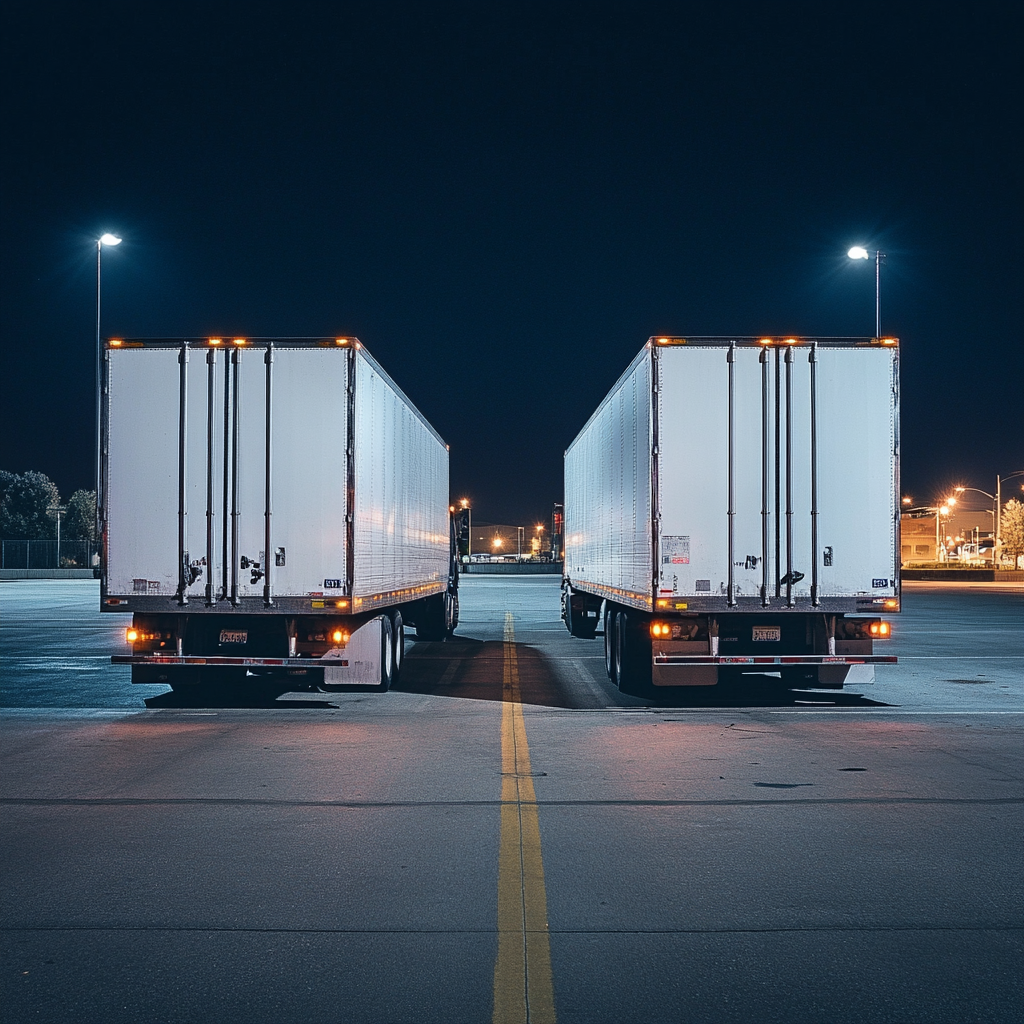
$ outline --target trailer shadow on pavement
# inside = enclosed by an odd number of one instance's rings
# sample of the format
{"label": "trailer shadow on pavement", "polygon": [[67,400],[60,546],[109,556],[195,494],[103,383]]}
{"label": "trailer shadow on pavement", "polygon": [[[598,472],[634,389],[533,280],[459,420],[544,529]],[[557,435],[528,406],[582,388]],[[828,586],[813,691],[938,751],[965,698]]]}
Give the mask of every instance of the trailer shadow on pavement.
{"label": "trailer shadow on pavement", "polygon": [[340,706],[331,701],[332,694],[311,694],[305,699],[294,699],[292,692],[283,696],[273,691],[215,690],[198,688],[194,691],[186,690],[170,690],[165,693],[143,699],[147,708],[198,708],[243,709],[335,709]]}
{"label": "trailer shadow on pavement", "polygon": [[[804,707],[891,707],[856,692],[789,689],[779,679],[766,676],[749,677],[711,687],[675,687],[662,689],[655,700],[644,700],[622,694],[604,679],[581,678],[580,659],[552,659],[533,646],[516,642],[516,666],[521,703],[563,709],[577,709],[669,707],[677,708]],[[417,643],[406,657],[400,682],[393,688],[402,692],[478,700],[504,701],[504,641],[481,641],[457,636],[444,643]]]}

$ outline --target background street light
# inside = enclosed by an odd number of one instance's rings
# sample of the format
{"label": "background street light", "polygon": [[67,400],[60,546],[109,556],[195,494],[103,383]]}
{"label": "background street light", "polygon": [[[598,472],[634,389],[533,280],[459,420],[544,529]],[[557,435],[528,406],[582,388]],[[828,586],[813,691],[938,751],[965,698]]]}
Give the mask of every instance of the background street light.
{"label": "background street light", "polygon": [[468,529],[467,548],[467,557],[471,559],[472,553],[472,508],[469,499],[464,498],[460,500],[459,504],[462,509],[466,510],[468,518],[467,529]]}
{"label": "background street light", "polygon": [[116,246],[123,242],[121,238],[108,232],[103,234],[96,240],[97,260],[96,283],[95,394],[95,480],[96,502],[96,537],[101,537],[101,369],[101,254],[104,246]]}
{"label": "background street light", "polygon": [[[880,306],[880,264],[885,258],[885,254],[879,250],[875,250],[876,306],[876,317],[875,338],[881,337]],[[870,259],[870,252],[862,246],[854,246],[848,252],[848,257],[857,260],[861,259],[866,260]]]}
{"label": "background street light", "polygon": [[61,516],[67,513],[67,506],[63,506],[55,503],[47,508],[47,512],[55,514],[56,518],[56,568],[61,568],[60,557],[61,531]]}
{"label": "background street light", "polygon": [[978,488],[963,486],[958,486],[953,489],[959,494],[969,490],[983,495],[990,499],[994,502],[994,564],[998,566],[1001,555],[1001,513],[1002,509],[1001,488],[1003,480],[1019,476],[1024,476],[1024,470],[1004,476],[997,476],[996,485],[996,493],[992,494]]}

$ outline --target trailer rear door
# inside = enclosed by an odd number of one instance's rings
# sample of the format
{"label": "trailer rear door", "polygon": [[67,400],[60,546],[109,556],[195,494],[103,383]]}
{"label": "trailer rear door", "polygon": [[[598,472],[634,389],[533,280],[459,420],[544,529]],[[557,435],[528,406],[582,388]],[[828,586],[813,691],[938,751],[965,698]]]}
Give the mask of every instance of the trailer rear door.
{"label": "trailer rear door", "polygon": [[654,348],[657,371],[658,596],[687,607],[814,606],[851,609],[898,594],[898,364],[896,348],[869,342],[800,339],[791,344],[760,345],[755,338],[734,342],[709,340]]}
{"label": "trailer rear door", "polygon": [[346,545],[349,349],[322,342],[222,344],[193,342],[135,342],[107,347],[104,446],[105,594],[123,596],[130,600],[173,597],[180,601],[228,600],[343,594],[346,577]]}

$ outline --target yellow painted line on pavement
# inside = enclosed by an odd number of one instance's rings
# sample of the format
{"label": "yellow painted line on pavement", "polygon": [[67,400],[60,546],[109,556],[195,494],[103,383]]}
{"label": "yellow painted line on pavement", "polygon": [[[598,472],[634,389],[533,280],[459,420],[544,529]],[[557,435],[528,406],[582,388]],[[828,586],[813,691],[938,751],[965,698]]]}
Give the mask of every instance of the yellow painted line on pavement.
{"label": "yellow painted line on pavement", "polygon": [[555,1024],[555,1015],[545,888],[538,811],[522,707],[512,612],[506,612],[504,634],[502,736],[502,783],[498,894],[498,952],[495,966],[493,1024]]}

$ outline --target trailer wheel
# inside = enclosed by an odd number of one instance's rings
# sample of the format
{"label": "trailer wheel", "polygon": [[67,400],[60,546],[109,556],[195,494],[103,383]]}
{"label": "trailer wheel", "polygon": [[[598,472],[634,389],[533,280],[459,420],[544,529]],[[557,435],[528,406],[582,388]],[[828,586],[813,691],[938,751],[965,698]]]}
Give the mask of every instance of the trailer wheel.
{"label": "trailer wheel", "polygon": [[444,595],[444,638],[446,639],[453,634],[458,622],[458,601],[457,594],[447,591]]}
{"label": "trailer wheel", "polygon": [[615,641],[615,611],[613,607],[606,603],[603,614],[604,646],[604,657],[606,673],[609,679],[617,686],[618,682],[616,671]]}
{"label": "trailer wheel", "polygon": [[628,695],[653,700],[654,694],[652,679],[652,646],[646,622],[639,613],[622,609],[615,614],[614,663],[619,690]]}
{"label": "trailer wheel", "polygon": [[395,676],[394,645],[394,634],[391,618],[385,615],[381,619],[381,647],[380,670],[380,683],[375,689],[380,692],[385,692],[389,690]]}
{"label": "trailer wheel", "polygon": [[394,609],[390,615],[392,634],[392,666],[393,664],[391,682],[392,686],[398,682],[404,658],[405,633],[403,617],[400,609]]}

